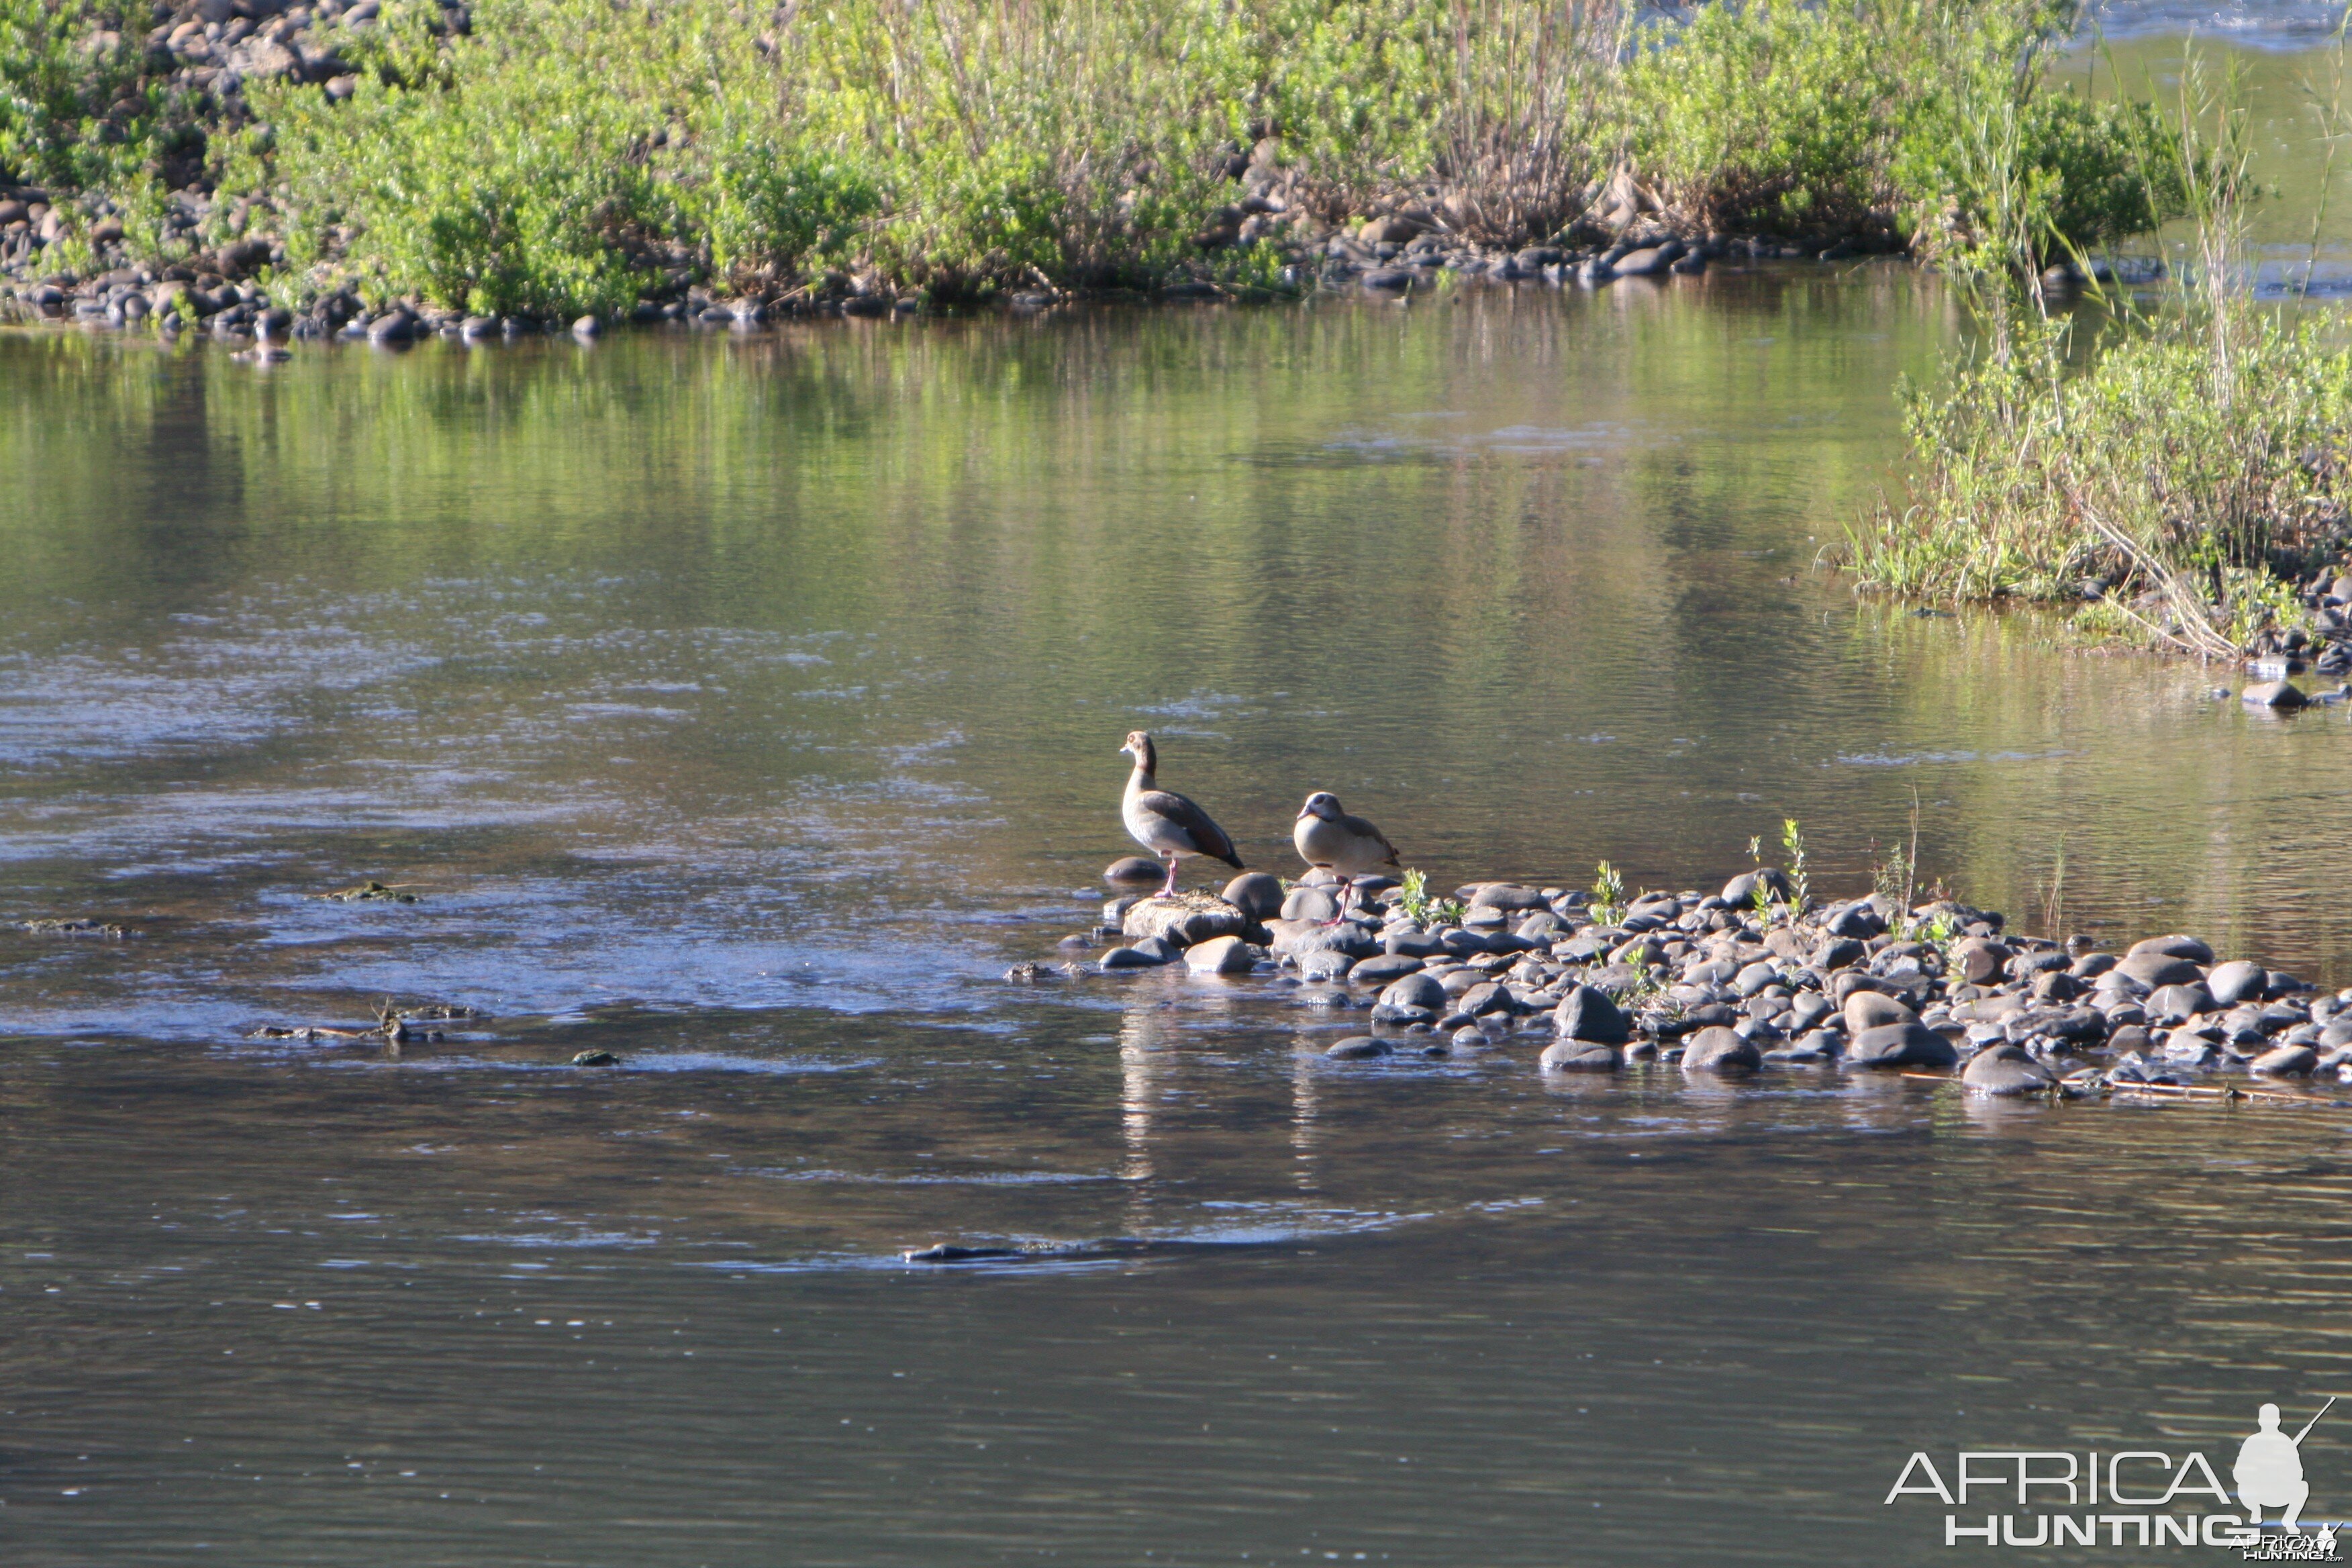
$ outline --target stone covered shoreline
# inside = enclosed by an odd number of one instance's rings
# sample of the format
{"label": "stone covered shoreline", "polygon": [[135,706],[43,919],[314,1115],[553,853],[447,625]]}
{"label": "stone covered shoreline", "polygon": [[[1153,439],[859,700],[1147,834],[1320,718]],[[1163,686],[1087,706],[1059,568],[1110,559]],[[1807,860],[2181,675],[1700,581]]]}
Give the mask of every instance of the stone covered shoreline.
{"label": "stone covered shoreline", "polygon": [[[1543,1072],[1608,1072],[1647,1062],[1676,1066],[1685,1074],[1740,1075],[1798,1068],[1952,1072],[1970,1091],[2008,1097],[2137,1089],[2182,1092],[2229,1075],[2352,1082],[2352,989],[2333,995],[2247,958],[2224,959],[2193,935],[2155,935],[2117,952],[2011,931],[2002,914],[1941,899],[1904,911],[1885,894],[1822,904],[1804,896],[1779,868],[1737,877],[1717,894],[1646,892],[1620,910],[1598,909],[1586,891],[1490,881],[1460,888],[1450,903],[1409,912],[1402,889],[1387,879],[1360,879],[1349,919],[1334,921],[1339,886],[1318,872],[1290,889],[1262,872],[1237,877],[1222,892],[1112,898],[1097,930],[1065,939],[1059,971],[1024,963],[1008,980],[1120,975],[1179,963],[1196,974],[1258,982],[1307,1007],[1368,1014],[1369,1029],[1329,1047],[1329,1057],[1354,1061],[1404,1052],[1444,1057],[1544,1033]],[[1146,873],[1146,863],[1122,862],[1108,874],[1117,886]]]}

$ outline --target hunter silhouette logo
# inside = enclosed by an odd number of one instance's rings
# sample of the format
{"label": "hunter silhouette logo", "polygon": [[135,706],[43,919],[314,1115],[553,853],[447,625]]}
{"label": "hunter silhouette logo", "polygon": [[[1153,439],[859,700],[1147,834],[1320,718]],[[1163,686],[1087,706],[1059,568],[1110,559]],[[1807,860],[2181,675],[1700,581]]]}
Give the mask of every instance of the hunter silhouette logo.
{"label": "hunter silhouette logo", "polygon": [[[2236,1548],[2247,1561],[2338,1561],[2336,1525],[2328,1521],[2307,1532],[2301,1520],[2313,1493],[2305,1471],[2304,1443],[2338,1400],[2332,1395],[2292,1435],[2283,1430],[2280,1406],[2264,1403],[2257,1412],[2255,1430],[2240,1443],[2230,1474],[2235,1499],[2204,1452],[2123,1447],[2112,1451],[1961,1449],[1941,1467],[1927,1452],[1912,1453],[1884,1500],[1891,1506],[1909,1498],[1931,1498],[1945,1505],[1943,1544],[2034,1548],[2068,1546]],[[1990,1502],[1998,1511],[1970,1513]]]}
{"label": "hunter silhouette logo", "polygon": [[[2258,1430],[2244,1440],[2232,1472],[2241,1503],[2246,1507],[2249,1524],[2260,1526],[2264,1509],[2283,1509],[2278,1522],[2289,1534],[2301,1534],[2297,1520],[2311,1490],[2304,1475],[2300,1445],[2336,1400],[2332,1395],[2293,1438],[2280,1432],[2281,1409],[2274,1404],[2264,1404],[2258,1409]],[[2333,1544],[2332,1528],[2326,1532]]]}

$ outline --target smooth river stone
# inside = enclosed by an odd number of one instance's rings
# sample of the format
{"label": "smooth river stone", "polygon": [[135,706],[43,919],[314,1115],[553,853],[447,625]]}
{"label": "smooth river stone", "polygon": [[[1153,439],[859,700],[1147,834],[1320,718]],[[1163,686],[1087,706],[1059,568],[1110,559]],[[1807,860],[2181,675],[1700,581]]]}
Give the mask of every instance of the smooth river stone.
{"label": "smooth river stone", "polygon": [[1360,1036],[1342,1039],[1327,1049],[1326,1054],[1328,1058],[1342,1060],[1353,1060],[1377,1058],[1388,1055],[1391,1049],[1387,1043],[1370,1036]]}
{"label": "smooth river stone", "polygon": [[1917,1017],[1911,1008],[1895,998],[1877,992],[1857,989],[1847,994],[1842,1012],[1848,1033],[1857,1037],[1871,1028],[1917,1023]]}
{"label": "smooth river stone", "polygon": [[1570,1038],[1559,1040],[1545,1048],[1538,1059],[1539,1070],[1550,1072],[1613,1071],[1622,1064],[1617,1047],[1592,1041]]}
{"label": "smooth river stone", "polygon": [[2054,1080],[2050,1070],[2020,1046],[2004,1044],[1981,1051],[1970,1059],[1961,1074],[1963,1083],[1970,1092],[1997,1097],[2022,1096],[2046,1090]]}
{"label": "smooth river stone", "polygon": [[1417,973],[1424,967],[1422,958],[1390,953],[1378,955],[1355,963],[1349,973],[1352,981],[1360,984],[1384,985],[1406,975]]}
{"label": "smooth river stone", "polygon": [[1414,973],[1397,979],[1381,993],[1379,1000],[1381,1005],[1396,1009],[1427,1009],[1434,1012],[1445,1010],[1447,1004],[1447,994],[1438,980],[1425,973]]}
{"label": "smooth river stone", "polygon": [[2207,977],[2206,985],[2215,1003],[2224,1008],[2234,1006],[2242,1002],[2260,999],[2267,984],[2267,973],[2261,964],[2241,960],[2215,966]]}
{"label": "smooth river stone", "polygon": [[1906,1067],[1947,1068],[1955,1064],[1958,1053],[1948,1040],[1925,1026],[1915,1022],[1885,1024],[1854,1032],[1843,1059],[1851,1066],[1872,1068],[1895,1068]]}
{"label": "smooth river stone", "polygon": [[1223,898],[1255,920],[1263,921],[1273,918],[1280,912],[1285,895],[1279,879],[1263,872],[1246,872],[1233,879],[1223,889]]}
{"label": "smooth river stone", "polygon": [[2199,938],[2184,934],[2174,933],[2142,940],[2133,944],[2126,953],[2127,958],[2150,953],[2158,953],[2187,960],[2201,966],[2212,964],[2215,956],[2210,946]]}
{"label": "smooth river stone", "polygon": [[1113,862],[1103,873],[1103,881],[1115,886],[1160,885],[1165,882],[1165,865],[1158,860],[1141,856],[1129,856]]}
{"label": "smooth river stone", "polygon": [[1194,973],[1213,974],[1247,973],[1258,959],[1256,951],[1235,935],[1214,937],[1185,950],[1184,958],[1187,968]]}
{"label": "smooth river stone", "polygon": [[1631,1037],[1631,1023],[1622,1010],[1604,993],[1581,984],[1573,986],[1563,997],[1554,1011],[1555,1030],[1562,1039],[1612,1046],[1622,1045]]}
{"label": "smooth river stone", "polygon": [[1304,922],[1329,921],[1339,915],[1339,898],[1336,891],[1316,887],[1301,886],[1292,889],[1280,906],[1279,916],[1284,921]]}
{"label": "smooth river stone", "polygon": [[2307,1077],[2318,1064],[2318,1054],[2307,1046],[2292,1045],[2275,1047],[2255,1058],[2250,1065],[2250,1070],[2258,1077]]}
{"label": "smooth river stone", "polygon": [[1755,1046],[1728,1027],[1710,1026],[1692,1037],[1681,1059],[1681,1069],[1685,1073],[1741,1073],[1753,1071],[1760,1066],[1762,1057]]}
{"label": "smooth river stone", "polygon": [[2203,970],[2190,959],[2159,952],[2136,952],[2126,956],[2109,974],[2121,976],[2152,991],[2168,985],[2198,984],[2203,980]]}

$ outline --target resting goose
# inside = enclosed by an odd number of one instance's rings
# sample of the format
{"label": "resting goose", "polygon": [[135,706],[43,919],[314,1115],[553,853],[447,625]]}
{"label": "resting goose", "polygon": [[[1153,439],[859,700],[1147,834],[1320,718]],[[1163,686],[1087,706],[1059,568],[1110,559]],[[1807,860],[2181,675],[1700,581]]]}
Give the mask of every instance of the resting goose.
{"label": "resting goose", "polygon": [[1400,866],[1396,849],[1375,825],[1364,818],[1345,813],[1337,795],[1320,790],[1307,796],[1294,827],[1294,842],[1299,855],[1312,868],[1328,871],[1348,879],[1340,896],[1339,911],[1343,918],[1354,893],[1352,878],[1377,868]]}
{"label": "resting goose", "polygon": [[1244,868],[1228,835],[1200,806],[1183,795],[1160,789],[1155,781],[1156,748],[1148,731],[1130,731],[1121,751],[1135,760],[1122,803],[1122,819],[1130,835],[1149,850],[1168,862],[1167,882],[1154,898],[1168,898],[1175,895],[1178,863],[1183,857],[1204,857],[1223,861],[1238,869]]}

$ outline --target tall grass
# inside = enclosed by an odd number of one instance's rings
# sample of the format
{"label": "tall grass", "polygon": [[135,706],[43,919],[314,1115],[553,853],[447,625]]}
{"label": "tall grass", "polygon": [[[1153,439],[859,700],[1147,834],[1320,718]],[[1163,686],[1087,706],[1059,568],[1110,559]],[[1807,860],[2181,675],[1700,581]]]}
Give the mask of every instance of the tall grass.
{"label": "tall grass", "polygon": [[2252,132],[2236,81],[2189,58],[2168,134],[2140,142],[2138,176],[2152,203],[2175,202],[2189,217],[2169,286],[2151,303],[2095,286],[2083,316],[2056,307],[2031,262],[2064,240],[2050,204],[1994,135],[1978,143],[1997,191],[1987,231],[1957,270],[1983,331],[1935,386],[1902,388],[1917,468],[1906,506],[1887,506],[1852,534],[1853,563],[1864,584],[1908,595],[1951,600],[2095,600],[2083,625],[2213,657],[2235,652],[2263,628],[2301,616],[2288,576],[2339,555],[2347,544],[2346,462],[2352,436],[2352,320],[2337,310],[2287,315],[2255,300],[2243,247]]}

